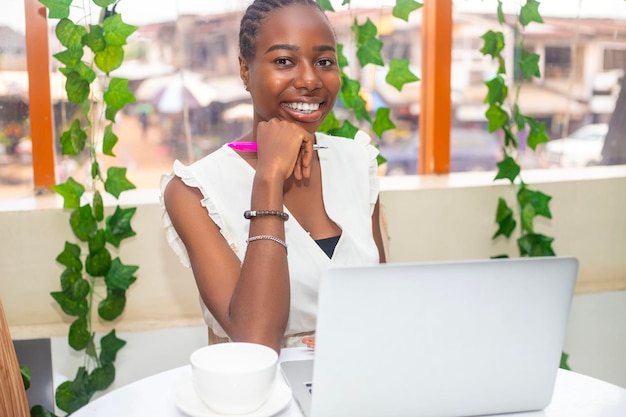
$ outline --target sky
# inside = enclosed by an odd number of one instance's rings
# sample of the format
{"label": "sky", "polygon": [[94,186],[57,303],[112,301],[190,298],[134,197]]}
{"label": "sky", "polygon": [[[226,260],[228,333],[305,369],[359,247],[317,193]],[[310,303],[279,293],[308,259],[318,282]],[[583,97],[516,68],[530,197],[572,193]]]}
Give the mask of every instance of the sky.
{"label": "sky", "polygon": [[[139,25],[173,20],[174,16],[181,14],[206,14],[230,12],[244,9],[251,0],[224,0],[220,1],[210,0],[121,0],[117,10],[123,13],[125,21],[130,24]],[[581,17],[614,17],[626,20],[626,0],[540,0],[539,12],[545,16],[558,16],[575,17],[580,13]],[[5,25],[22,33],[24,32],[24,0],[1,0],[3,6],[0,15],[0,25]],[[497,0],[453,0],[454,8],[459,11],[468,12],[492,12],[496,10]],[[391,6],[395,5],[395,0],[351,0],[351,7],[370,7]],[[502,0],[506,11],[519,10],[519,6],[522,0]],[[342,9],[342,0],[330,0],[336,9]],[[87,1],[75,0],[76,5]]]}

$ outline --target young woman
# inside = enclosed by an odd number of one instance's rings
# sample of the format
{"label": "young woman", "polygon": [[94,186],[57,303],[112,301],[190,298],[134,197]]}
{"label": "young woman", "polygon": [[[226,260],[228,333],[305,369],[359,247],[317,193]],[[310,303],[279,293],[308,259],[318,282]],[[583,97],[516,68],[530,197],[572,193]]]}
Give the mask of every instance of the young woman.
{"label": "young woman", "polygon": [[327,17],[314,0],[256,0],[245,10],[240,29],[240,76],[251,97],[254,108],[253,129],[234,142],[256,142],[257,152],[240,152],[226,145],[188,167],[175,161],[173,174],[163,177],[162,187],[166,229],[170,243],[185,264],[191,266],[203,304],[204,316],[213,334],[233,340],[261,343],[277,349],[297,343],[314,333],[319,276],[332,265],[372,264],[385,261],[378,219],[378,182],[376,176],[376,148],[370,145],[368,136],[361,132],[352,140],[315,133],[332,108],[340,88],[340,72],[337,61],[335,36]]}

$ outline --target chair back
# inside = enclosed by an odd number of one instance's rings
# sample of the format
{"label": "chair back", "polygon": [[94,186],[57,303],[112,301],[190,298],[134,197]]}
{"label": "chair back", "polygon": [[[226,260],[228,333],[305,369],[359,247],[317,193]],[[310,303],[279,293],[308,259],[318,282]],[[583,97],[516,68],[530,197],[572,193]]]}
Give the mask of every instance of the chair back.
{"label": "chair back", "polygon": [[30,417],[30,412],[25,389],[23,383],[16,354],[1,300],[0,301],[0,416],[25,417]]}

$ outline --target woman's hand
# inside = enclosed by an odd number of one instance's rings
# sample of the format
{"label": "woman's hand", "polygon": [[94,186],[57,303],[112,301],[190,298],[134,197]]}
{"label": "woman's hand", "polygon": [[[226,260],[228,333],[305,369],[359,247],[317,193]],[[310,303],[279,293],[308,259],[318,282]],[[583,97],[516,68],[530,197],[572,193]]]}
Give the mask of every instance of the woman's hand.
{"label": "woman's hand", "polygon": [[260,172],[278,173],[285,180],[293,174],[296,179],[301,180],[310,176],[310,170],[313,153],[314,135],[296,124],[274,118],[266,122],[262,121],[258,124],[256,134],[258,160],[256,170]]}

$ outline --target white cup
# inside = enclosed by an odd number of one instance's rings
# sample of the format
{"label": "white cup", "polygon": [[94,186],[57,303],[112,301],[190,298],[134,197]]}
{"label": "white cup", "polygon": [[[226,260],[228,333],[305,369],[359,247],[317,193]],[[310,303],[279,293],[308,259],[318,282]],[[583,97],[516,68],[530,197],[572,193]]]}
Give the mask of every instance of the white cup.
{"label": "white cup", "polygon": [[203,347],[193,352],[190,357],[192,368],[192,379],[194,388],[198,396],[206,406],[218,413],[235,415],[249,413],[259,408],[269,397],[276,375],[278,355],[276,351],[266,346],[252,343],[231,342],[211,345]]}

